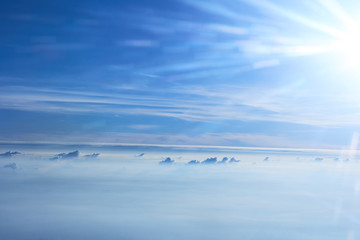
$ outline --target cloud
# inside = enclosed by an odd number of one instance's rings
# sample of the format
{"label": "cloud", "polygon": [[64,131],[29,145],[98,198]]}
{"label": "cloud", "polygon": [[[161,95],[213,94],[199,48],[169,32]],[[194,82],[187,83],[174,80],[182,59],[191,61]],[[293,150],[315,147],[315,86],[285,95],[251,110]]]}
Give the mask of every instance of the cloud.
{"label": "cloud", "polygon": [[239,160],[237,160],[233,157],[232,157],[229,162],[230,163],[236,163],[241,161]]}
{"label": "cloud", "polygon": [[72,152],[66,153],[62,153],[58,154],[51,158],[49,159],[51,160],[66,159],[74,158],[78,158],[80,154],[81,153],[77,150]]}
{"label": "cloud", "polygon": [[16,163],[10,163],[3,166],[5,168],[9,168],[13,170],[16,170],[17,166]]}
{"label": "cloud", "polygon": [[174,159],[173,161],[170,157],[168,157],[164,160],[159,162],[159,164],[163,165],[164,163],[165,165],[174,163]]}
{"label": "cloud", "polygon": [[231,26],[225,25],[214,24],[209,26],[211,28],[212,28],[217,31],[228,34],[239,35],[244,35],[248,33],[248,30],[244,28],[242,28]]}
{"label": "cloud", "polygon": [[258,69],[270,67],[276,66],[280,65],[280,61],[277,59],[270,59],[272,60],[259,61],[254,63],[253,66],[254,69]]}
{"label": "cloud", "polygon": [[21,153],[16,151],[14,152],[9,151],[7,152],[1,153],[0,156],[2,158],[9,158],[15,155],[21,154]]}
{"label": "cloud", "polygon": [[192,160],[187,163],[188,164],[193,165],[200,164],[200,162],[196,160]]}
{"label": "cloud", "polygon": [[[356,108],[354,103],[356,99],[355,94],[349,96],[344,93],[335,96],[336,98],[335,104],[329,105],[329,95],[319,96],[314,92],[299,88],[299,83],[288,84],[284,89],[251,87],[242,88],[234,85],[200,86],[194,85],[181,87],[169,87],[163,95],[164,89],[152,89],[145,86],[135,89],[139,91],[129,91],[125,94],[109,94],[106,89],[101,89],[97,92],[79,91],[67,91],[51,89],[38,89],[27,87],[1,87],[0,108],[33,111],[75,113],[90,112],[120,114],[139,114],[155,116],[171,117],[191,121],[206,121],[210,119],[217,120],[221,119],[232,120],[252,121],[256,120],[295,123],[315,125],[345,125],[358,123],[352,111]],[[141,124],[131,126],[140,130],[144,128],[151,129],[156,126]],[[313,97],[317,104],[298,104],[307,101],[308,96]],[[149,74],[162,74],[161,70],[149,71]],[[335,118],[330,118],[335,110],[338,114]],[[127,90],[115,86],[116,91]],[[177,67],[171,65],[167,71]],[[298,114],[303,111],[307,114]],[[323,109],[320,114],[319,108]],[[271,141],[273,144],[278,141]]]}
{"label": "cloud", "polygon": [[46,43],[44,44],[37,44],[32,46],[28,48],[28,50],[36,52],[45,51],[71,51],[82,50],[90,48],[91,46],[87,44],[71,43]]}
{"label": "cloud", "polygon": [[84,155],[85,158],[96,158],[101,154],[99,153],[94,153],[92,154]]}
{"label": "cloud", "polygon": [[224,158],[220,161],[217,161],[217,158],[215,157],[211,157],[201,162],[197,160],[192,160],[187,163],[187,164],[191,165],[202,164],[214,164],[216,163],[220,164],[235,163],[240,161],[238,160],[236,160],[233,156],[230,160],[230,162],[228,157],[222,157]]}
{"label": "cloud", "polygon": [[213,158],[208,158],[205,160],[200,163],[202,164],[215,164],[217,161],[217,157],[211,157]]}
{"label": "cloud", "polygon": [[129,125],[129,128],[137,130],[144,130],[158,128],[158,126],[154,125],[138,124],[134,124],[136,125]]}
{"label": "cloud", "polygon": [[227,163],[228,159],[228,157],[225,157],[222,159],[223,160],[217,163],[223,164]]}
{"label": "cloud", "polygon": [[118,46],[137,47],[146,48],[153,47],[157,47],[159,44],[159,42],[151,40],[139,39],[135,40],[129,40],[117,43]]}

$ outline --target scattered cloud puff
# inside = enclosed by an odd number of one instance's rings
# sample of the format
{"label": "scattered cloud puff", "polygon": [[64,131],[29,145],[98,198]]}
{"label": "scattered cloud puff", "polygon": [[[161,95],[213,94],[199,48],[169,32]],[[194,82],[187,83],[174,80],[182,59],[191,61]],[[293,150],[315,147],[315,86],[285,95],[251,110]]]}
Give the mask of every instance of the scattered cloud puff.
{"label": "scattered cloud puff", "polygon": [[232,157],[229,162],[230,163],[236,163],[241,161],[239,160],[238,160],[233,157]]}
{"label": "scattered cloud puff", "polygon": [[218,164],[235,163],[240,162],[240,160],[236,160],[236,158],[232,157],[229,161],[229,158],[227,157],[222,157],[224,158],[220,161],[217,161],[217,158],[215,157],[211,157],[201,162],[197,160],[192,160],[187,163],[187,164],[191,165],[202,164],[214,164],[218,163]]}
{"label": "scattered cloud puff", "polygon": [[187,163],[191,165],[200,164],[200,161],[194,160],[192,160]]}
{"label": "scattered cloud puff", "polygon": [[99,153],[94,153],[92,154],[84,155],[85,158],[96,158],[101,154]]}
{"label": "scattered cloud puff", "polygon": [[66,159],[74,158],[78,158],[80,154],[81,153],[77,150],[72,152],[66,153],[62,153],[58,154],[51,158],[49,159],[51,160]]}
{"label": "scattered cloud puff", "polygon": [[2,158],[9,158],[15,155],[21,154],[22,153],[15,151],[16,152],[7,151],[9,152],[1,153],[0,156]]}
{"label": "scattered cloud puff", "polygon": [[10,163],[3,166],[5,168],[9,168],[13,170],[16,170],[17,166],[16,163]]}
{"label": "scattered cloud puff", "polygon": [[228,157],[225,157],[222,159],[223,160],[217,163],[223,164],[227,163],[228,159],[229,161]]}
{"label": "scattered cloud puff", "polygon": [[163,165],[165,164],[168,165],[166,164],[170,164],[174,163],[174,159],[173,161],[170,157],[168,157],[164,160],[159,162],[159,164]]}
{"label": "scattered cloud puff", "polygon": [[217,161],[217,157],[211,157],[213,158],[208,158],[205,160],[200,163],[202,164],[215,164]]}
{"label": "scattered cloud puff", "polygon": [[121,42],[120,43],[119,41],[117,45],[121,46],[134,47],[140,47],[145,48],[152,47],[156,47],[160,44],[156,41],[144,39],[135,39],[133,40],[129,40]]}

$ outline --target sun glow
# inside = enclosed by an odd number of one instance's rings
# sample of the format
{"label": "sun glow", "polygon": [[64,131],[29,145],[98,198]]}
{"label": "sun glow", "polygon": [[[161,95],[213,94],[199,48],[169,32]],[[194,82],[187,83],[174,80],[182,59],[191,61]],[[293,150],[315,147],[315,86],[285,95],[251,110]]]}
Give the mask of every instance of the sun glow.
{"label": "sun glow", "polygon": [[358,26],[353,28],[343,33],[337,41],[335,41],[334,46],[333,45],[335,51],[339,53],[342,57],[343,58],[345,58],[345,62],[347,66],[352,67],[359,68],[360,66],[360,25]]}

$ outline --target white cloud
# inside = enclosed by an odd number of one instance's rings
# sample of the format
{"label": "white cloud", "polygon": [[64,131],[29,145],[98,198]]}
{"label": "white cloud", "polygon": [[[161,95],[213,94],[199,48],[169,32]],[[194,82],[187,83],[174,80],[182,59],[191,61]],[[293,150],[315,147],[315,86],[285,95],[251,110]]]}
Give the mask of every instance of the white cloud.
{"label": "white cloud", "polygon": [[135,125],[129,125],[128,127],[132,129],[141,130],[154,129],[160,127],[156,125],[137,124],[133,124]]}
{"label": "white cloud", "polygon": [[[211,87],[196,86],[187,86],[165,89],[150,89],[146,87],[139,89],[128,89],[116,88],[110,92],[106,89],[101,89],[97,92],[67,91],[62,91],[51,89],[38,89],[22,87],[0,87],[0,108],[33,111],[72,113],[100,113],[146,115],[170,117],[191,121],[198,121],[202,122],[212,120],[269,121],[295,123],[324,126],[359,125],[358,119],[360,115],[357,104],[357,98],[351,94],[345,95],[345,91],[335,95],[330,92],[326,94],[320,94],[313,90],[305,88],[296,83],[275,87],[244,87],[232,85],[219,85]],[[129,127],[138,128],[153,128],[140,124]],[[119,90],[122,94],[115,94]]]}
{"label": "white cloud", "polygon": [[209,26],[213,29],[219,31],[223,33],[225,33],[237,35],[244,35],[248,33],[248,30],[244,28],[237,27],[225,25],[215,24]]}
{"label": "white cloud", "polygon": [[[96,134],[69,135],[57,134],[40,134],[19,136],[14,143],[43,143],[66,144],[76,144],[80,143],[94,145],[113,145],[136,146],[182,147],[187,148],[204,148],[237,149],[247,149],[253,147],[258,147],[277,148],[280,150],[285,150],[290,148],[303,149],[338,149],[339,146],[311,143],[307,141],[299,141],[290,137],[276,136],[269,136],[265,134],[247,134],[223,132],[224,133],[204,133],[190,136],[184,133],[172,134],[140,133],[103,132]],[[0,142],[13,142],[11,138],[1,137]],[[47,139],[43,141],[38,141],[38,139]]]}
{"label": "white cloud", "polygon": [[255,69],[259,69],[264,68],[276,66],[280,65],[280,61],[277,59],[272,59],[270,60],[258,61],[253,64],[253,68]]}
{"label": "white cloud", "polygon": [[119,46],[139,47],[144,48],[155,47],[159,45],[160,44],[156,41],[143,39],[133,39],[135,40],[130,40],[119,42],[116,44]]}

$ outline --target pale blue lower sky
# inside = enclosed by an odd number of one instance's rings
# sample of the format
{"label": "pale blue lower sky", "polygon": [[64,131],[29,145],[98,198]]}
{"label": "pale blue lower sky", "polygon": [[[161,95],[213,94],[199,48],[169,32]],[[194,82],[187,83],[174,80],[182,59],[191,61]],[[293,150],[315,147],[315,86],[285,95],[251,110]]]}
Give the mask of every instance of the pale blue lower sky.
{"label": "pale blue lower sky", "polygon": [[[344,156],[338,153],[259,151],[195,151],[164,149],[150,150],[146,148],[116,150],[112,149],[103,150],[98,158],[88,159],[83,156],[101,149],[88,147],[81,150],[79,158],[58,160],[49,160],[54,154],[75,150],[71,145],[53,148],[24,148],[22,154],[0,159],[2,165],[14,161],[17,165],[16,170],[1,167],[0,172],[0,238],[5,239],[96,239],[222,239],[297,239],[301,240],[314,239],[357,239],[360,216],[357,209],[360,193],[359,163],[356,157],[347,162]],[[186,165],[188,161],[193,159],[201,161],[209,157],[217,157],[220,161],[224,156],[237,158],[241,162],[229,164],[197,165]],[[172,165],[166,166],[157,164],[169,156],[176,162]],[[265,156],[269,157],[268,161],[264,161]],[[335,156],[340,158],[334,161]]]}

